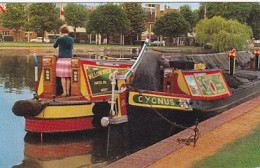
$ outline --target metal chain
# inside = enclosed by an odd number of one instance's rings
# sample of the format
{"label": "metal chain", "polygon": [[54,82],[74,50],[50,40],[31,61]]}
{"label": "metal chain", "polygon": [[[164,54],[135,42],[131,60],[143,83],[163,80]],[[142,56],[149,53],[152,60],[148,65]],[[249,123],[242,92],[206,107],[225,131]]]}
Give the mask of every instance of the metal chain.
{"label": "metal chain", "polygon": [[193,129],[194,133],[194,135],[192,135],[188,138],[181,138],[183,139],[178,138],[177,141],[177,142],[181,143],[185,143],[184,144],[189,146],[193,141],[193,147],[197,146],[196,145],[196,143],[199,137],[200,133],[198,127],[198,123],[196,120],[195,128]]}
{"label": "metal chain", "polygon": [[150,104],[151,107],[156,113],[158,115],[162,118],[167,122],[174,126],[184,129],[190,129],[194,131],[194,135],[192,135],[188,138],[177,139],[177,142],[182,143],[186,144],[184,145],[191,145],[189,144],[193,142],[193,147],[197,146],[196,145],[197,139],[198,141],[199,136],[200,132],[199,134],[198,123],[199,125],[198,119],[196,119],[195,124],[195,128],[186,127],[182,125],[178,124],[175,122],[173,122],[168,119],[159,112],[158,111],[158,110],[151,106],[153,105]]}

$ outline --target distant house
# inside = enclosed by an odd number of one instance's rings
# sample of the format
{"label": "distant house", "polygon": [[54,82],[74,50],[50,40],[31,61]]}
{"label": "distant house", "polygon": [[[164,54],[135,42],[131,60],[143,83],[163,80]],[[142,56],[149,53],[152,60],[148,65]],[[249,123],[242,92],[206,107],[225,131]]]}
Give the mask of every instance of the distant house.
{"label": "distant house", "polygon": [[152,31],[155,21],[156,23],[156,18],[160,17],[167,13],[174,12],[178,12],[181,10],[177,9],[173,9],[168,6],[165,5],[163,10],[161,10],[161,8],[160,4],[145,4],[145,6],[143,7],[146,13],[146,26],[147,30],[144,32],[143,32],[141,36],[141,37],[143,41],[148,34],[152,37],[150,38],[152,41],[157,40],[162,41],[163,39],[163,37],[157,37]]}
{"label": "distant house", "polygon": [[[15,33],[13,29],[6,28],[4,27],[0,24],[0,32],[1,36],[0,34],[1,39],[0,40],[3,41],[7,41],[7,39],[13,39],[15,40],[16,36],[15,38]],[[29,40],[37,37],[37,33],[33,32],[27,32],[20,29],[19,31],[18,29],[17,40],[18,41],[31,41]],[[9,38],[10,37],[12,38]]]}
{"label": "distant house", "polygon": [[[81,27],[77,27],[79,28],[76,28],[76,35],[77,39],[74,39],[76,43],[87,43],[88,37],[86,31],[86,29]],[[69,35],[73,37],[75,36],[74,29],[75,28],[71,26],[67,26],[69,27],[69,33],[70,31]]]}
{"label": "distant house", "polygon": [[[10,29],[2,26],[0,21],[0,41],[5,41],[16,40],[15,33],[13,29]],[[30,39],[35,38],[37,37],[37,33],[33,32],[27,32],[21,29],[19,29],[18,32],[17,37],[17,41],[30,41]],[[3,11],[0,10],[0,15],[1,15]]]}
{"label": "distant house", "polygon": [[[169,43],[166,37],[159,36],[155,35],[152,31],[155,21],[156,23],[156,18],[160,17],[168,13],[175,12],[180,12],[180,9],[173,9],[166,5],[164,7],[162,11],[161,8],[160,4],[145,4],[144,8],[147,15],[145,16],[147,17],[146,22],[146,26],[147,30],[142,33],[141,38],[143,41],[147,35],[150,35],[151,42],[156,41],[166,41],[166,44]],[[186,35],[188,36],[174,38],[174,45],[180,46],[185,45],[194,45],[195,39],[194,41],[194,36],[190,34]]]}

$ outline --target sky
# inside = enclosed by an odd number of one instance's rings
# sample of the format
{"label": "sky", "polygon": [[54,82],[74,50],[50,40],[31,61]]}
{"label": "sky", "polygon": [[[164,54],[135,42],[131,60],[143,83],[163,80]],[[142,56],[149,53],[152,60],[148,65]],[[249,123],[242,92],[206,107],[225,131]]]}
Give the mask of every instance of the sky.
{"label": "sky", "polygon": [[185,5],[189,5],[190,6],[192,10],[197,9],[199,8],[200,4],[201,3],[194,3],[196,2],[192,3],[175,3],[171,2],[167,3],[161,3],[157,2],[160,4],[161,4],[161,8],[165,7],[163,6],[165,5],[169,6],[174,9],[177,9],[181,6]]}
{"label": "sky", "polygon": [[[55,2],[57,3],[62,2],[67,3],[69,2],[82,3],[86,4],[90,6],[96,6],[110,2],[116,3],[129,2],[142,2],[142,6],[149,3],[157,4],[161,4],[161,10],[163,10],[165,5],[170,6],[170,8],[174,9],[178,9],[181,6],[185,5],[189,5],[190,6],[192,10],[198,9],[200,5],[199,1],[192,0],[186,1],[188,0],[166,0],[168,1],[162,0],[155,0],[157,1],[151,0],[129,0],[130,1],[124,0],[54,0],[56,1],[50,0],[44,0],[44,2]],[[12,3],[23,2],[42,3],[42,1],[36,0],[0,0],[1,3]],[[205,0],[201,0],[202,2]]]}
{"label": "sky", "polygon": [[[165,8],[164,7],[164,5],[170,6],[170,8],[177,9],[181,6],[185,5],[189,5],[190,6],[192,10],[198,9],[200,4],[201,3],[195,2],[197,3],[193,2],[176,2],[178,3],[173,2],[169,2],[165,3],[167,2],[161,3],[160,1],[156,2],[152,2],[152,1],[150,2],[146,1],[148,2],[143,2],[142,4],[144,7],[144,4],[152,3],[155,4],[161,4],[161,9]],[[108,3],[106,2],[100,2],[96,3],[84,3],[90,6],[97,6],[101,4]],[[112,0],[111,2],[113,2]]]}

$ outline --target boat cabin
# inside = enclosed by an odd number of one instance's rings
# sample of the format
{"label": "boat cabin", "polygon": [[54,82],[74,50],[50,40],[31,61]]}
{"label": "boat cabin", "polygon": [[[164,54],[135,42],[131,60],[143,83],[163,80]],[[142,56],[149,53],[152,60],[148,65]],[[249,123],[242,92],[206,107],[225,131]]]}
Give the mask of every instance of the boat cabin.
{"label": "boat cabin", "polygon": [[[217,69],[205,69],[205,64],[195,64],[191,62],[170,61],[170,67],[162,69],[162,78],[163,88],[162,92],[177,95],[185,95],[197,99],[216,99],[230,95],[230,91],[225,80],[221,70]],[[93,60],[75,57],[72,58],[71,83],[71,98],[81,98],[91,101],[109,100],[112,89],[111,84],[110,76],[114,71],[118,71],[119,74],[125,74],[134,62],[127,60]],[[62,93],[60,78],[56,76],[56,57],[51,56],[47,57],[43,57],[42,64],[42,72],[39,85],[37,92],[40,98],[52,99],[54,97],[59,97]]]}

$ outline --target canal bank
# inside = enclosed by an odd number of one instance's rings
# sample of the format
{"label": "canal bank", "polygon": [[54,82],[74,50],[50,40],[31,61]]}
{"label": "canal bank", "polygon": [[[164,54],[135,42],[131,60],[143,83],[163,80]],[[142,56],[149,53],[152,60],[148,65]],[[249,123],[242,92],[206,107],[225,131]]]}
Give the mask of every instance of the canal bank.
{"label": "canal bank", "polygon": [[[140,46],[113,46],[85,45],[75,45],[74,47],[73,54],[76,56],[88,55],[105,53],[107,55],[112,55],[116,53],[138,54],[140,50]],[[27,55],[33,56],[34,52],[39,56],[53,55],[57,55],[58,51],[58,49],[53,49],[52,44],[36,45],[36,46],[28,44],[28,46],[24,45],[20,46],[19,45],[15,46],[16,45],[4,46],[0,46],[0,56],[13,55],[14,55],[29,56]],[[154,47],[149,47],[149,49],[154,49],[166,54],[176,54],[180,53],[189,54],[208,53],[208,50],[204,50],[203,48],[199,47],[160,47],[152,46]]]}
{"label": "canal bank", "polygon": [[[55,49],[51,46],[45,46],[43,47],[0,47],[0,56],[4,56],[8,55],[8,56],[12,55],[17,56],[15,55],[26,56],[32,56],[35,54],[34,53],[38,56],[58,55],[58,49]],[[74,56],[89,55],[96,54],[102,52],[108,53],[109,55],[109,52],[122,52],[132,54],[133,47],[113,47],[115,48],[107,47],[87,46],[75,46],[73,52]]]}
{"label": "canal bank", "polygon": [[[139,151],[122,159],[107,166],[107,168],[117,168],[121,167],[128,168],[126,167],[137,168],[143,167],[160,168],[160,167],[167,168],[184,168],[191,167],[194,162],[213,155],[219,150],[229,143],[233,142],[239,138],[245,136],[249,134],[259,125],[260,121],[260,96],[248,101],[226,111],[199,124],[198,128],[200,132],[200,135],[195,147],[193,147],[193,143],[189,146],[179,142],[178,139],[188,138],[194,134],[193,130],[187,129],[179,133],[161,141],[149,147]],[[247,160],[243,161],[247,163]]]}

